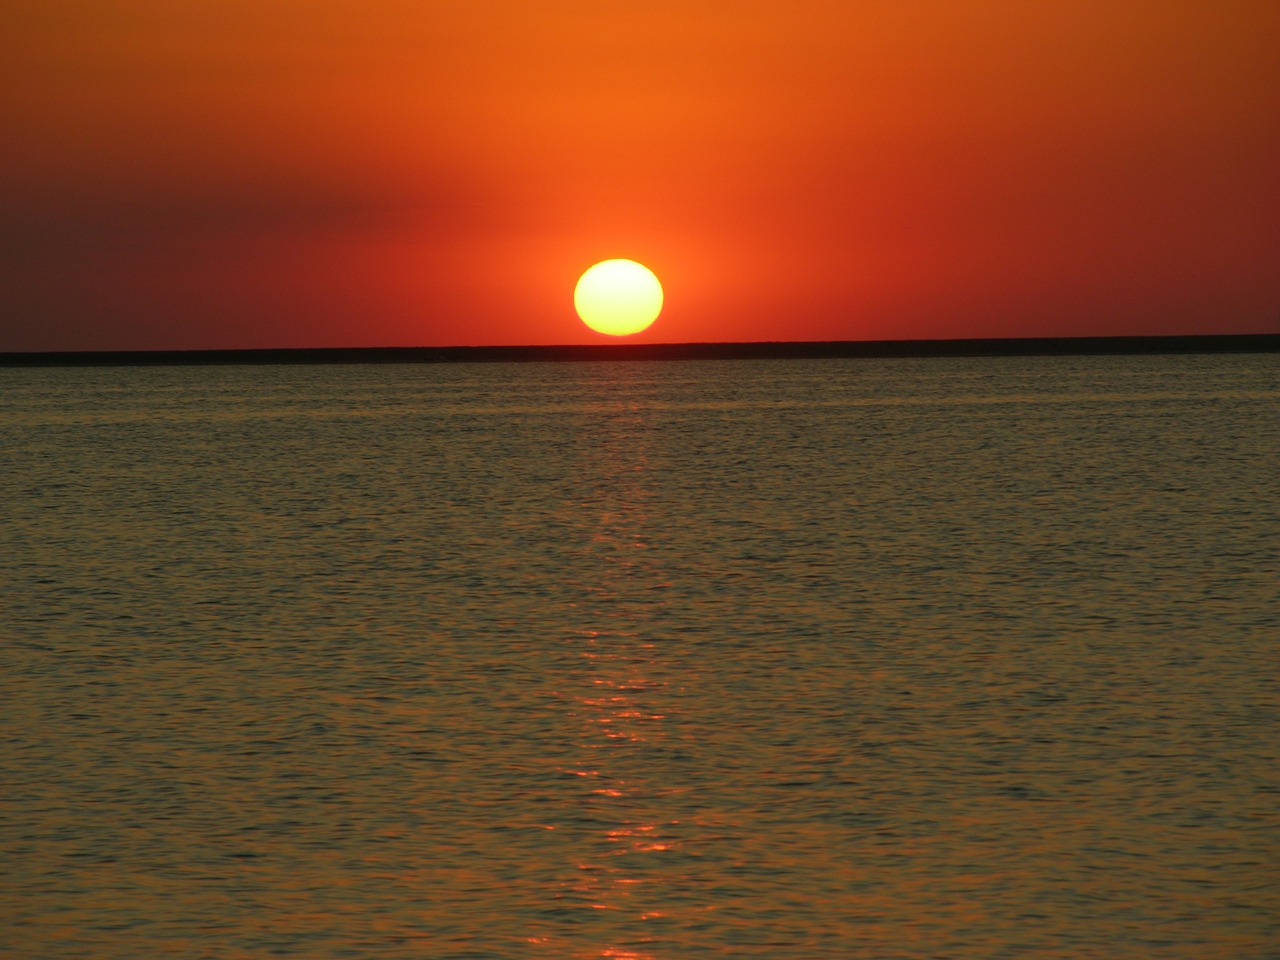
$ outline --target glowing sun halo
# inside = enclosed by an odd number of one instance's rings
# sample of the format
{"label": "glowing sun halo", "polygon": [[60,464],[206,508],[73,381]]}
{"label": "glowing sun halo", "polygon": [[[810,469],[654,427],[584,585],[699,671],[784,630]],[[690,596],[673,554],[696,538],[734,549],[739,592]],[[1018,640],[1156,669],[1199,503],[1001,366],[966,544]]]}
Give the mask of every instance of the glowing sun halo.
{"label": "glowing sun halo", "polygon": [[650,326],[660,313],[663,303],[663,290],[657,278],[647,267],[629,259],[612,259],[597,263],[582,274],[575,289],[574,300],[576,311],[586,325],[597,332],[614,336],[625,336],[639,332]]}

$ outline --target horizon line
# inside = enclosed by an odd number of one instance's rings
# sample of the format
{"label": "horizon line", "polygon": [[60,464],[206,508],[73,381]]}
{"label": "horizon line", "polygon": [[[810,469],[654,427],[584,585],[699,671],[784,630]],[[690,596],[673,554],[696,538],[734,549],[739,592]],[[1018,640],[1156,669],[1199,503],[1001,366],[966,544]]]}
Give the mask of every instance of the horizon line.
{"label": "horizon line", "polygon": [[1280,352],[1280,333],[1191,335],[980,338],[881,340],[765,341],[496,345],[341,347],[308,347],[0,352],[0,367],[33,366],[147,366],[172,365],[412,363],[493,362],[547,362],[628,360],[801,359],[1081,355],[1122,355]]}

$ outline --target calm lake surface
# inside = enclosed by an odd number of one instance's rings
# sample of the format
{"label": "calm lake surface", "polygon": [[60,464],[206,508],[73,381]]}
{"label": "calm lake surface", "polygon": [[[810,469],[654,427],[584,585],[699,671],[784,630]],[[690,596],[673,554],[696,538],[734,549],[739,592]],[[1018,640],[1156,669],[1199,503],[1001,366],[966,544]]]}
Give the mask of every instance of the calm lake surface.
{"label": "calm lake surface", "polygon": [[784,958],[1276,958],[1280,953],[1280,357],[1225,356],[53,369],[0,369],[0,584],[0,957],[39,960],[102,958]]}

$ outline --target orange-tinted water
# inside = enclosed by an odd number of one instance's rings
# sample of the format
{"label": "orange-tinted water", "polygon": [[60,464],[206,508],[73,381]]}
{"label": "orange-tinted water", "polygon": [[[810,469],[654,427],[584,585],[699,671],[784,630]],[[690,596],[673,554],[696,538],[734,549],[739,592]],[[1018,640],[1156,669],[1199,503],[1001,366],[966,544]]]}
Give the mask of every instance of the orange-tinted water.
{"label": "orange-tinted water", "polygon": [[1280,387],[1275,356],[1136,358],[0,370],[2,650],[0,681],[0,956],[20,958],[773,958],[1264,958],[1280,944],[1276,602],[1280,571]]}

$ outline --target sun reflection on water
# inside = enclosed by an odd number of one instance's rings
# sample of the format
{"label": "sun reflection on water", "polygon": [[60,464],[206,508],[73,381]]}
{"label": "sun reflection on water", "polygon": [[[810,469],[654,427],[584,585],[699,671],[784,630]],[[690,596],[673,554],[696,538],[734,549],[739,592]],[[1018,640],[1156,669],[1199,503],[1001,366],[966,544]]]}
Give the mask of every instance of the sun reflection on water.
{"label": "sun reflection on water", "polygon": [[651,637],[665,577],[650,548],[654,532],[649,527],[653,479],[644,440],[646,410],[631,403],[608,421],[587,474],[596,483],[586,515],[594,522],[584,545],[597,578],[588,587],[589,600],[582,605],[585,627],[575,634],[588,672],[573,704],[581,723],[580,754],[591,761],[574,770],[587,784],[582,806],[595,831],[585,844],[570,891],[574,900],[587,904],[599,922],[581,956],[627,960],[654,960],[654,955],[638,948],[661,938],[654,926],[664,919],[663,865],[653,861],[679,846],[671,831],[679,821],[665,815],[663,799],[672,792],[654,750],[666,739],[667,712],[660,707],[667,683],[655,674],[657,646]]}

